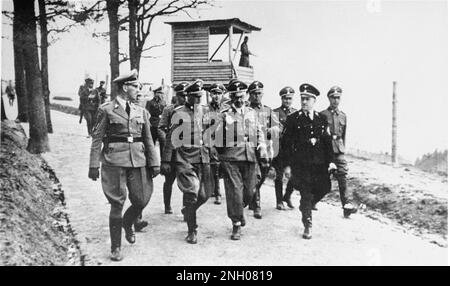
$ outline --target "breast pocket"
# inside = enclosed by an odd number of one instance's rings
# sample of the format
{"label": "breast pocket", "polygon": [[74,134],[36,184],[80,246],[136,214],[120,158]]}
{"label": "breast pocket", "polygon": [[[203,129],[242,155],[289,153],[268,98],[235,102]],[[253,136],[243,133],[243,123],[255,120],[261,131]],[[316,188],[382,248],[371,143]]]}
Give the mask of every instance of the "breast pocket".
{"label": "breast pocket", "polygon": [[141,117],[136,117],[132,119],[131,122],[133,130],[138,134],[141,134],[143,127],[144,123],[144,119]]}

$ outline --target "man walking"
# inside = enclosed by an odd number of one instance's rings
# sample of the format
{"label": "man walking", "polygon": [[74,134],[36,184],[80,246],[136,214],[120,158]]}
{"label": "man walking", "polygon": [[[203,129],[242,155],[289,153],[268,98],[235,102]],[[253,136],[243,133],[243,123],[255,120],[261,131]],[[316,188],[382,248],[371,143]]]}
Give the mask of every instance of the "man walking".
{"label": "man walking", "polygon": [[[233,227],[231,237],[232,240],[240,240],[241,236],[241,227],[246,225],[243,209],[252,201],[254,193],[254,189],[257,182],[257,171],[258,157],[264,167],[269,167],[268,158],[261,127],[258,121],[256,112],[251,108],[244,105],[244,98],[247,89],[247,85],[239,80],[235,80],[227,86],[230,97],[230,105],[222,111],[222,119],[219,125],[216,137],[216,145],[219,152],[219,157],[223,168],[227,210],[228,217],[231,219]],[[222,145],[218,139],[221,135],[223,139]]]}
{"label": "man walking", "polygon": [[[121,75],[114,80],[118,88],[118,95],[113,101],[103,104],[99,109],[96,124],[93,130],[88,177],[94,181],[99,178],[99,169],[101,161],[101,179],[103,192],[111,205],[109,220],[109,224],[111,243],[111,260],[116,261],[121,260],[121,229],[124,228],[126,240],[131,244],[135,243],[136,238],[132,225],[149,201],[153,190],[152,178],[159,174],[159,157],[154,147],[150,131],[149,113],[141,107],[134,104],[139,88],[138,74],[135,69],[129,73]],[[127,189],[131,205],[122,216],[122,211],[127,195]]]}
{"label": "man walking", "polygon": [[184,213],[188,228],[188,234],[185,239],[188,243],[197,244],[197,230],[198,226],[196,217],[197,209],[208,200],[211,194],[212,186],[210,168],[210,150],[203,140],[202,131],[204,130],[203,121],[204,108],[200,104],[201,97],[204,93],[202,80],[197,80],[186,88],[187,99],[185,105],[177,107],[171,119],[172,127],[169,132],[170,144],[165,145],[162,157],[162,164],[161,166],[163,174],[169,174],[171,170],[171,162],[174,162],[178,188],[183,192],[183,205],[185,206]]}
{"label": "man walking", "polygon": [[[274,182],[275,186],[276,201],[278,210],[283,210],[284,208],[283,202],[285,202],[289,208],[293,209],[294,207],[291,201],[291,195],[293,192],[293,187],[290,179],[287,184],[286,189],[284,196],[283,195],[283,180],[284,170],[287,165],[285,161],[280,156],[276,156],[273,160],[272,164],[274,168],[276,173],[276,177]],[[277,116],[280,127],[281,135],[286,123],[287,116],[297,110],[291,107],[293,97],[295,93],[294,88],[288,86],[281,89],[279,93],[282,102],[281,106],[273,110],[273,113]],[[280,142],[283,139],[279,138]]]}
{"label": "man walking", "polygon": [[312,239],[311,229],[312,227],[312,205],[318,202],[330,191],[331,185],[329,172],[335,169],[334,159],[334,155],[331,144],[331,137],[326,119],[314,110],[314,105],[320,93],[315,87],[309,84],[302,84],[300,87],[301,103],[302,101],[301,110],[293,113],[287,117],[286,124],[281,144],[282,158],[287,161],[292,171],[291,181],[294,187],[299,190],[301,195],[300,206],[304,228],[303,239]]}
{"label": "man walking", "polygon": [[357,208],[352,204],[347,187],[347,177],[348,169],[345,157],[345,142],[346,136],[347,118],[345,113],[339,109],[339,106],[342,93],[342,89],[338,86],[332,86],[327,94],[330,104],[328,108],[319,113],[326,118],[326,119],[330,128],[332,139],[332,144],[337,170],[334,174],[338,182],[340,197],[343,209],[343,215],[347,218],[352,214],[357,212]]}

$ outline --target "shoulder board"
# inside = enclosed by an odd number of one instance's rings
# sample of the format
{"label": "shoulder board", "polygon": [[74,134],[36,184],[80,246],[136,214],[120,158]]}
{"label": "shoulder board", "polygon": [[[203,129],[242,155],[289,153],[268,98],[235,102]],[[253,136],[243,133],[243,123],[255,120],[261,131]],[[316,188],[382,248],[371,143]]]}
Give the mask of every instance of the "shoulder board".
{"label": "shoulder board", "polygon": [[231,109],[231,106],[227,105],[228,106],[224,106],[220,111],[221,113],[226,112]]}
{"label": "shoulder board", "polygon": [[185,105],[181,105],[179,106],[178,106],[173,109],[174,111],[182,109],[184,106]]}

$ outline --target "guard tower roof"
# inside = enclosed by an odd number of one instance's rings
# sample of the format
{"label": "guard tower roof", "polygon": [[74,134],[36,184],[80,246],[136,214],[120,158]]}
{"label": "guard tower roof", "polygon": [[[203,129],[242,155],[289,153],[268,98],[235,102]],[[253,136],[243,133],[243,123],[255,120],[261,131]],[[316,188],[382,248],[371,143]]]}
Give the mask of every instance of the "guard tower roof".
{"label": "guard tower roof", "polygon": [[229,19],[221,19],[209,20],[191,21],[169,22],[164,23],[177,27],[193,27],[191,28],[198,27],[210,27],[210,34],[228,34],[230,25],[231,27],[232,25],[234,34],[246,33],[250,33],[253,31],[259,31],[262,29],[242,21],[237,18],[233,18]]}

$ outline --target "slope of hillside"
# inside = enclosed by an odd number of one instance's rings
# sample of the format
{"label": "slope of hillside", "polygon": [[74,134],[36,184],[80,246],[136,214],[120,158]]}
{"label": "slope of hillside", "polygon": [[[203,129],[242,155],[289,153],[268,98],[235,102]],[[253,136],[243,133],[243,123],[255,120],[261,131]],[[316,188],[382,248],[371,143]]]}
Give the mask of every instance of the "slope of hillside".
{"label": "slope of hillside", "polygon": [[1,126],[0,179],[1,190],[0,197],[0,265],[80,265],[80,259],[79,248],[70,225],[65,207],[65,198],[58,180],[53,171],[43,159],[39,156],[31,154],[25,150],[27,139],[21,126],[11,121],[2,121]]}
{"label": "slope of hillside", "polygon": [[[376,211],[367,215],[377,218],[382,218],[377,213],[389,218],[412,230],[417,234],[436,234],[442,238],[435,242],[441,245],[447,245],[448,208],[447,210],[448,191],[447,177],[422,171],[412,167],[395,167],[365,159],[348,156],[349,168],[349,184],[355,201],[360,207],[360,211]],[[336,203],[340,200],[337,183],[333,181],[333,192],[326,198]]]}

